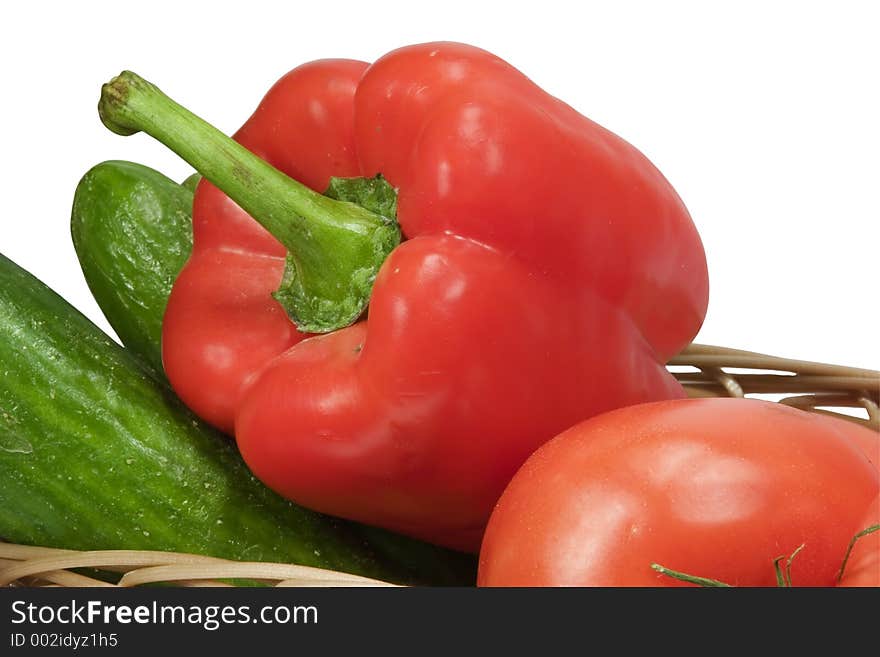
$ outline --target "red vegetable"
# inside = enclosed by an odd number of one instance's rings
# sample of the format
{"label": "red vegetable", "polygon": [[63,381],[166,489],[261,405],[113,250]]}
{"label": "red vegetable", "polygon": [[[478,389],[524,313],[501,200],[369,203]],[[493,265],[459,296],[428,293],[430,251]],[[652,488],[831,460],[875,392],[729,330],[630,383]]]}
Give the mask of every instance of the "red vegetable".
{"label": "red vegetable", "polygon": [[[782,555],[784,570],[788,557],[804,545],[791,561],[791,580],[794,586],[834,586],[849,540],[870,522],[864,517],[880,491],[880,473],[858,445],[877,439],[872,432],[847,421],[829,419],[770,402],[736,399],[693,399],[645,404],[613,411],[574,426],[535,452],[514,477],[492,514],[481,549],[478,583],[483,586],[677,586],[686,584],[654,570],[651,564],[737,586],[775,586],[773,561]],[[846,572],[854,580],[876,555],[876,538],[865,537]]]}
{"label": "red vegetable", "polygon": [[[270,294],[281,282],[285,256],[315,258],[324,249],[322,264],[297,275],[302,281],[331,276],[353,248],[347,237],[312,243],[311,203],[336,213],[339,208],[297,190],[289,206],[271,204],[279,181],[227,144],[199,160],[200,135],[183,125],[186,139],[173,140],[178,114],[151,109],[155,124],[104,108],[105,122],[119,133],[144,129],[170,144],[285,243],[281,243],[208,181],[200,183],[194,205],[194,252],[171,293],[163,331],[164,366],[177,393],[202,417],[235,435],[242,454],[258,477],[283,495],[323,512],[380,525],[449,546],[475,550],[493,504],[514,472],[538,445],[578,420],[623,405],[684,395],[663,364],[694,337],[704,317],[708,286],[704,251],[687,211],[670,184],[638,150],[537,87],[517,70],[486,51],[459,44],[433,43],[399,49],[372,64],[328,59],[299,67],[278,81],[234,139],[314,190],[325,189],[333,176],[384,176],[399,192],[398,218],[406,240],[382,264],[369,299],[368,319],[318,338],[300,333]],[[279,229],[279,218],[295,204],[297,236]],[[308,310],[286,305],[303,330],[327,330],[322,324],[302,320]],[[126,88],[124,102],[141,102]],[[225,170],[216,163],[234,152]]]}

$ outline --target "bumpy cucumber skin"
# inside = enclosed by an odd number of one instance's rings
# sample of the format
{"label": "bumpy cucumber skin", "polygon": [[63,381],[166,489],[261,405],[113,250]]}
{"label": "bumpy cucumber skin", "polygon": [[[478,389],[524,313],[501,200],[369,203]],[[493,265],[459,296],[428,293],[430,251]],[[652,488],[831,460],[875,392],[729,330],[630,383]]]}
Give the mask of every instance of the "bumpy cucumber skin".
{"label": "bumpy cucumber skin", "polygon": [[474,559],[378,530],[330,518],[295,506],[267,489],[250,474],[230,440],[199,422],[155,375],[49,288],[4,256],[0,258],[0,538],[13,542],[74,549],[150,549],[179,551],[245,560],[296,563],[350,572],[394,582],[428,584],[473,584]]}
{"label": "bumpy cucumber skin", "polygon": [[191,218],[194,181],[188,187],[177,183],[149,167],[127,161],[107,161],[95,166],[84,175],[76,188],[71,217],[71,233],[82,270],[92,293],[120,340],[158,373],[162,373],[160,341],[162,317],[173,282],[189,256],[192,246],[192,225]]}

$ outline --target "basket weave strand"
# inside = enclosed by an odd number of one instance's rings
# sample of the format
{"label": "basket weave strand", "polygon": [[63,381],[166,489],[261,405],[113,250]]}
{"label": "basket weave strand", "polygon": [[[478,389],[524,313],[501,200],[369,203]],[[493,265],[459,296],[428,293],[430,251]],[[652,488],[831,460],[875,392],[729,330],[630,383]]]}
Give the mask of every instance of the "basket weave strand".
{"label": "basket weave strand", "polygon": [[[712,397],[723,396],[740,397],[752,394],[780,395],[779,403],[860,423],[876,431],[880,431],[880,372],[872,370],[778,357],[746,351],[708,345],[692,344],[678,356],[669,361],[669,366],[688,366],[696,371],[674,373],[691,397]],[[830,408],[864,409],[865,417],[859,417],[835,411]],[[758,371],[732,372],[731,369]]]}

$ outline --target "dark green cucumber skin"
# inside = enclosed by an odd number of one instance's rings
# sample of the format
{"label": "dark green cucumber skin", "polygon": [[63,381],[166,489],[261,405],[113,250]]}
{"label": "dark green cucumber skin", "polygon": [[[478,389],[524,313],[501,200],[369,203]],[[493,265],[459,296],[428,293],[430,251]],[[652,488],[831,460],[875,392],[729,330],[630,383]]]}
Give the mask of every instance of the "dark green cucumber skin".
{"label": "dark green cucumber skin", "polygon": [[95,166],[84,175],[76,188],[71,217],[71,233],[80,264],[89,288],[121,342],[141,358],[157,373],[162,373],[160,340],[162,319],[172,284],[189,256],[192,248],[192,210],[194,178],[181,185],[149,167],[126,161],[107,161]]}
{"label": "dark green cucumber skin", "polygon": [[54,292],[11,261],[0,254],[0,538],[12,542],[73,549],[145,549],[178,551],[244,560],[288,562],[340,570],[400,583],[472,585],[476,569],[473,558],[375,529],[323,516],[293,505],[263,486],[250,474],[231,441],[197,420],[153,373]]}

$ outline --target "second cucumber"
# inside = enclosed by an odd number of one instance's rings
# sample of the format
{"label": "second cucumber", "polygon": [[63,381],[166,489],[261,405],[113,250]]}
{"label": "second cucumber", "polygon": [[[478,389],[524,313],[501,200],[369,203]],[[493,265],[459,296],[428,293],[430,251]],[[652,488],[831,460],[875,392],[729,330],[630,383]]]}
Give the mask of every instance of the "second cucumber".
{"label": "second cucumber", "polygon": [[192,227],[191,218],[193,191],[189,180],[181,185],[149,167],[127,161],[107,161],[95,166],[84,175],[76,188],[71,219],[71,233],[79,261],[89,287],[108,321],[124,344],[157,373],[162,373],[160,341],[162,319],[172,284],[189,256],[192,246]]}

